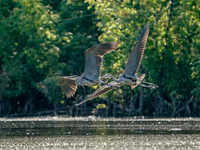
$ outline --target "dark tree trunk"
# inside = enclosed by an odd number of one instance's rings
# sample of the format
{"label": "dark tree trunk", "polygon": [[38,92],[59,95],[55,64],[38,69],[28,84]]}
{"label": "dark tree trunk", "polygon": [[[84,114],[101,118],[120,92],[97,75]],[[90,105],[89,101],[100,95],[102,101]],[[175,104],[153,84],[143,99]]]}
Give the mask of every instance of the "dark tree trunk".
{"label": "dark tree trunk", "polygon": [[[139,114],[142,115],[143,115],[143,88],[144,87],[140,86],[140,94],[139,107]],[[142,67],[140,67],[140,74],[142,74]]]}

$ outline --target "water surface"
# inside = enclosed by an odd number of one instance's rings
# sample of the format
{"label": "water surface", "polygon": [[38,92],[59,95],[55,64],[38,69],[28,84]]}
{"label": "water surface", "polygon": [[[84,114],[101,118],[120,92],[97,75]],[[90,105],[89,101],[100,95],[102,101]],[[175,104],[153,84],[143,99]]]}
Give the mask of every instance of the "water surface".
{"label": "water surface", "polygon": [[196,118],[176,119],[136,119],[128,118],[124,119],[116,118],[111,118],[101,119],[94,117],[81,118],[49,117],[44,118],[22,118],[10,119],[0,118],[0,150],[21,149],[53,150],[56,149],[60,150],[73,149],[147,149],[151,150],[156,149],[200,149],[200,119]]}

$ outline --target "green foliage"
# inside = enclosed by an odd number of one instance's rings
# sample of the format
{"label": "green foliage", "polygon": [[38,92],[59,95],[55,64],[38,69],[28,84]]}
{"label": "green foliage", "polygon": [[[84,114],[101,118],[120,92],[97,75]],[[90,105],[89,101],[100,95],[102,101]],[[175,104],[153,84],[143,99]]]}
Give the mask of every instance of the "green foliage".
{"label": "green foliage", "polygon": [[[74,74],[81,75],[84,70],[84,51],[94,45],[103,42],[117,41],[120,47],[115,51],[105,55],[101,74],[111,73],[117,78],[124,70],[131,50],[140,34],[142,29],[145,24],[149,24],[150,28],[150,32],[145,50],[140,72],[146,74],[145,80],[156,84],[160,87],[156,90],[148,89],[143,89],[142,93],[137,86],[133,91],[127,84],[102,96],[98,99],[107,98],[116,103],[122,103],[124,108],[128,109],[134,100],[135,109],[139,107],[138,100],[141,94],[144,101],[143,111],[142,112],[148,116],[154,116],[161,109],[162,114],[175,115],[179,107],[188,105],[189,102],[194,111],[189,113],[197,114],[198,107],[200,100],[200,59],[199,48],[200,42],[200,9],[198,0],[159,1],[145,0],[141,1],[125,0],[117,0],[113,1],[107,0],[102,1],[98,0],[82,0],[78,1],[68,0],[5,0],[0,2],[0,106],[6,101],[6,108],[4,112],[1,106],[0,113],[8,114],[10,112],[7,106],[15,113],[15,109],[19,111],[26,110],[25,106],[36,101],[34,99],[39,99],[44,102],[48,100],[52,104],[58,103],[65,104],[69,100],[74,100],[78,101],[82,95],[82,90],[77,90],[76,94],[73,98],[68,99],[63,95],[59,86],[59,80],[61,76]],[[87,86],[86,91],[87,95],[94,91],[97,87],[89,88]],[[105,108],[106,104],[101,104],[96,108]],[[38,97],[34,95],[30,103],[31,96],[35,93],[39,93]],[[17,104],[18,108],[13,109]],[[91,100],[90,104],[95,102]],[[37,107],[41,104],[35,104]]]}
{"label": "green foliage", "polygon": [[[150,24],[150,33],[148,38],[142,63],[142,68],[147,69],[148,74],[145,79],[148,80],[159,85],[159,92],[157,96],[163,99],[167,99],[170,103],[170,93],[174,91],[183,98],[190,97],[192,93],[191,92],[197,85],[195,82],[199,83],[199,72],[192,64],[199,61],[199,37],[200,21],[198,1],[194,0],[189,2],[182,0],[172,2],[160,1],[158,2],[149,0],[139,1],[112,1],[84,0],[91,5],[89,8],[95,7],[96,12],[100,15],[97,16],[100,20],[97,25],[103,33],[99,37],[99,41],[118,41],[120,47],[118,51],[112,55],[106,55],[105,58],[108,62],[107,64],[113,64],[104,68],[103,72],[111,72],[116,76],[123,72],[125,65],[127,62],[130,51],[137,39],[144,24]],[[127,98],[127,94],[130,93],[130,89],[123,87],[123,94],[126,100]],[[118,94],[113,92],[112,94],[108,94],[109,96]],[[149,90],[145,90],[144,92],[149,92]]]}
{"label": "green foliage", "polygon": [[99,104],[95,107],[98,109],[105,109],[106,107],[106,105],[104,104]]}
{"label": "green foliage", "polygon": [[45,96],[50,102],[61,102],[63,99],[64,95],[62,95],[60,88],[59,82],[61,77],[62,76],[57,75],[53,75],[55,76],[45,78],[43,81],[44,82],[41,82],[37,83],[37,89],[39,89]]}
{"label": "green foliage", "polygon": [[62,49],[62,53],[60,56],[60,61],[65,63],[65,69],[63,73],[66,74],[71,75],[78,74],[76,75],[81,75],[84,70],[84,61],[85,63],[84,55],[84,51],[94,45],[98,44],[98,39],[99,31],[97,31],[95,15],[93,15],[93,9],[89,10],[87,9],[88,5],[88,4],[84,3],[84,1],[75,1],[63,0],[60,5],[60,12],[61,22],[59,22],[58,29],[59,35],[60,35],[62,39],[59,44]]}
{"label": "green foliage", "polygon": [[8,72],[8,76],[9,80],[8,85],[4,87],[5,89],[2,95],[6,98],[10,99],[16,97],[20,97],[27,94],[31,90],[36,88],[36,84],[42,80],[47,76],[51,76],[53,75],[62,68],[62,63],[59,63],[60,52],[60,48],[56,46],[58,41],[58,36],[57,32],[56,23],[59,19],[59,15],[53,12],[51,7],[46,7],[42,4],[40,0],[33,1],[31,0],[19,0],[13,1],[9,0],[1,3],[1,9],[1,15],[2,20],[1,25],[1,33],[0,40],[1,46],[0,50],[2,55],[1,56],[1,70],[4,72]]}
{"label": "green foliage", "polygon": [[1,74],[0,79],[2,81],[0,85],[2,88],[0,92],[0,101],[9,99],[11,104],[16,98],[20,100],[21,98],[30,96],[30,92],[35,90],[40,91],[43,95],[42,99],[46,99],[53,103],[59,103],[64,100],[59,84],[59,80],[62,75],[81,74],[84,69],[84,51],[91,46],[98,43],[97,39],[98,37],[98,33],[95,20],[92,18],[96,15],[91,15],[93,10],[87,10],[88,5],[83,2],[85,1],[76,1],[78,2],[64,0],[60,1],[42,0],[31,1],[33,0],[9,0],[0,2],[0,16],[1,20],[0,25],[0,34],[1,32],[0,41],[0,70]]}

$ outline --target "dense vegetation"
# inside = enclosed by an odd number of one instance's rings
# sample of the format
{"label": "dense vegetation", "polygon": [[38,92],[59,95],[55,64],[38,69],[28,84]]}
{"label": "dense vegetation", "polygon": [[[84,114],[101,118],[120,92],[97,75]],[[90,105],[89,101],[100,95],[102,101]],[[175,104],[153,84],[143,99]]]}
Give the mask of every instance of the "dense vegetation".
{"label": "dense vegetation", "polygon": [[[189,116],[196,117],[200,116],[200,55],[199,51],[200,45],[200,6],[198,0],[189,0],[168,1],[162,0],[158,2],[153,0],[103,0],[76,0],[7,0],[5,1],[0,1],[0,110],[0,116],[49,115],[64,112],[61,114],[84,116],[88,115],[113,116],[117,117],[127,116],[131,117],[135,116],[158,117],[184,117]],[[146,73],[145,81],[152,82],[158,85],[158,89],[152,89],[137,87],[133,90],[127,85],[122,86],[120,89],[114,90],[100,97],[86,103],[75,109],[71,109],[72,105],[84,99],[83,90],[80,86],[73,98],[67,99],[62,92],[59,85],[59,80],[61,76],[72,75],[76,74],[81,75],[84,70],[84,51],[88,48],[99,43],[105,42],[116,41],[119,43],[119,49],[104,56],[104,62],[101,74],[110,73],[117,77],[122,73],[126,65],[130,51],[137,39],[145,23],[150,25],[150,33],[148,39],[139,73]],[[99,87],[90,88],[86,87],[87,96]]]}

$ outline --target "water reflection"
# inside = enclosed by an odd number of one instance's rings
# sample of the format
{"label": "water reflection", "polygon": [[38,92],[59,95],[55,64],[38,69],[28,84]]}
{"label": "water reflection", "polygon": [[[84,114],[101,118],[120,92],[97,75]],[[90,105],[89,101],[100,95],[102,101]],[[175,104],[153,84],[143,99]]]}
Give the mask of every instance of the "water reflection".
{"label": "water reflection", "polygon": [[85,119],[49,118],[36,119],[34,118],[20,118],[16,119],[0,119],[0,150],[9,149],[35,149],[39,150],[50,149],[121,149],[200,149],[200,120],[196,119],[133,119],[89,119],[83,120]]}

